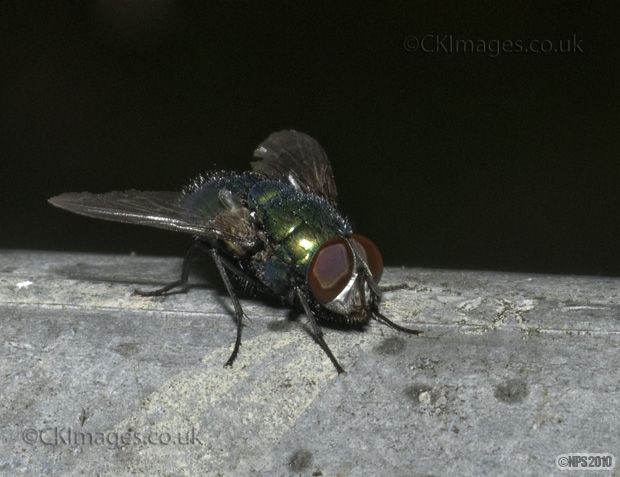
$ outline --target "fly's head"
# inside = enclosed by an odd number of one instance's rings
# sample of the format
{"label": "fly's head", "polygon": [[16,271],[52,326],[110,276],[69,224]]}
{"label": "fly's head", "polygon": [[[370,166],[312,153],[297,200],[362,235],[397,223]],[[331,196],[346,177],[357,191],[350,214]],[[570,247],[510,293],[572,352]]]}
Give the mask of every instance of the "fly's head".
{"label": "fly's head", "polygon": [[383,271],[383,260],[380,252],[376,246],[370,239],[358,234],[353,234],[349,237],[335,237],[323,243],[314,255],[308,268],[307,282],[309,290],[317,303],[334,314],[342,316],[344,322],[365,323],[378,311],[378,305],[381,295],[378,285]]}

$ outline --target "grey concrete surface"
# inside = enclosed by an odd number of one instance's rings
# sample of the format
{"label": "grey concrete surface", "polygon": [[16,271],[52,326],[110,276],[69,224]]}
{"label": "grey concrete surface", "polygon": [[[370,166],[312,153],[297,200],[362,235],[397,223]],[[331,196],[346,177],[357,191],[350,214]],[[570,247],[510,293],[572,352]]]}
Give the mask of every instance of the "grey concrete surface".
{"label": "grey concrete surface", "polygon": [[[232,370],[222,367],[233,345],[235,331],[229,303],[212,270],[191,280],[205,284],[187,293],[152,299],[130,295],[134,287],[150,288],[177,278],[182,259],[15,251],[0,252],[0,475],[71,475],[356,476],[581,475],[556,469],[556,455],[575,452],[610,453],[620,458],[620,279],[413,269],[387,269],[383,283],[408,282],[413,289],[385,294],[383,312],[399,323],[426,331],[424,337],[406,336],[375,323],[362,332],[326,328],[326,340],[348,373],[338,376],[328,359],[286,308],[248,297],[242,303],[249,318],[239,358]],[[617,469],[587,475],[620,475]]]}

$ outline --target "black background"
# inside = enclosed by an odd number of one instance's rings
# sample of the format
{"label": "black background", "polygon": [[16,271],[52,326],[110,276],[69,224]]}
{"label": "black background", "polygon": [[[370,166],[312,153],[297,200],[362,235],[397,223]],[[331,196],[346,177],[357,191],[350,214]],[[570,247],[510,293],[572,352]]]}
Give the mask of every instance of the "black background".
{"label": "black background", "polygon": [[[127,189],[178,189],[197,173],[213,168],[245,169],[255,146],[273,130],[295,127],[319,139],[331,158],[339,188],[340,206],[359,231],[375,240],[390,265],[620,275],[618,192],[620,183],[617,12],[601,2],[479,2],[469,5],[434,1],[349,3],[308,1],[301,6],[278,2],[137,0],[127,1],[100,0],[89,2],[1,2],[0,154],[3,222],[0,247],[182,255],[191,238],[179,234],[88,219],[57,210],[46,204],[47,197],[66,191]],[[535,54],[515,53],[411,52],[403,46],[407,38],[429,35],[488,41],[518,40],[565,41],[576,37],[582,52]]]}

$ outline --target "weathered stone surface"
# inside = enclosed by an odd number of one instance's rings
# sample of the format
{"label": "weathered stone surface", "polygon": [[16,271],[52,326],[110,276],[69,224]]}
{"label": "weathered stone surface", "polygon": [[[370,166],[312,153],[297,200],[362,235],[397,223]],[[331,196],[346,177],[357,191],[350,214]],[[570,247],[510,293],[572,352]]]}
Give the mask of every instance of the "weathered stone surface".
{"label": "weathered stone surface", "polygon": [[242,305],[250,318],[239,357],[233,369],[223,368],[236,335],[229,302],[211,266],[204,277],[193,275],[192,281],[205,284],[186,293],[160,298],[132,297],[134,287],[150,289],[178,277],[181,259],[166,258],[4,251],[0,252],[0,474],[5,475],[249,475],[400,476],[423,475],[556,475],[555,456],[571,452],[608,452],[620,456],[620,280],[602,277],[549,276],[484,272],[387,269],[384,283],[407,282],[413,289],[386,293],[382,311],[400,324],[425,330],[424,337],[406,336],[373,322],[364,332],[327,328],[326,340],[348,373],[338,376],[329,360],[288,310],[261,299],[245,298]]}

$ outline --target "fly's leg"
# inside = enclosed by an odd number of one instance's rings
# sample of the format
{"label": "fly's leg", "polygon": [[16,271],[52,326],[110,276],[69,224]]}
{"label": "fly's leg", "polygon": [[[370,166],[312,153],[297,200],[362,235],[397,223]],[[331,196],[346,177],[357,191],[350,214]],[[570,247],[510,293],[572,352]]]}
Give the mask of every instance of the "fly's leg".
{"label": "fly's leg", "polygon": [[369,273],[365,273],[367,283],[368,283],[374,294],[380,297],[384,292],[389,292],[393,291],[406,289],[410,289],[409,285],[405,283],[390,285],[384,285],[382,286],[377,284]]}
{"label": "fly's leg", "polygon": [[187,284],[193,259],[199,252],[210,253],[214,261],[233,303],[237,325],[237,334],[234,349],[226,363],[225,366],[232,366],[238,354],[241,342],[242,320],[244,314],[241,305],[226,271],[226,268],[230,268],[232,272],[247,280],[251,280],[251,278],[246,276],[239,270],[227,261],[220,257],[216,250],[205,247],[202,243],[196,242],[189,249],[183,261],[181,277],[180,279],[170,283],[159,289],[152,291],[135,290],[133,294],[141,296],[161,296],[173,289],[179,287],[179,293],[185,293],[190,289]]}
{"label": "fly's leg", "polygon": [[372,317],[379,322],[384,324],[389,327],[398,331],[410,334],[417,335],[423,334],[423,331],[414,329],[407,328],[397,324],[390,320],[379,312],[378,308],[375,306],[372,310]]}
{"label": "fly's leg", "polygon": [[[422,334],[423,332],[419,330],[407,328],[395,323],[383,315],[378,308],[378,303],[381,297],[382,292],[405,288],[410,288],[405,284],[386,287],[381,287],[377,284],[369,273],[364,274],[365,283],[367,283],[373,295],[370,307],[366,309],[370,312],[370,316],[376,320],[395,330],[406,333],[416,335]],[[364,288],[360,280],[360,292],[363,299],[364,297]],[[364,299],[363,303],[367,302]]]}
{"label": "fly's leg", "polygon": [[[397,290],[408,289],[410,288],[408,284],[404,283],[392,285],[387,285],[381,286],[376,282],[375,282],[370,273],[370,271],[366,265],[365,265],[360,268],[360,272],[362,272],[367,278],[368,284],[376,297],[380,298],[383,291],[384,292],[388,292]],[[352,246],[350,242],[349,243],[357,258],[363,262],[365,260],[361,258],[356,250],[356,248]]]}
{"label": "fly's leg", "polygon": [[188,250],[185,256],[182,267],[181,278],[170,283],[158,289],[151,291],[145,291],[137,289],[133,292],[134,295],[143,296],[161,296],[166,294],[171,290],[175,288],[179,288],[178,293],[185,293],[189,290],[189,286],[187,284],[193,259],[199,251],[204,250],[198,243],[194,243]]}
{"label": "fly's leg", "polygon": [[215,249],[211,249],[210,252],[227,290],[228,293],[233,303],[235,313],[235,317],[237,325],[237,332],[235,344],[232,352],[229,358],[225,364],[226,367],[231,367],[238,354],[241,343],[242,325],[242,321],[244,314],[240,303],[226,270],[223,260]]}
{"label": "fly's leg", "polygon": [[[263,285],[254,278],[249,275],[236,265],[229,260],[224,256],[218,254],[218,258],[221,262],[224,267],[233,274],[244,283],[249,286],[256,290],[263,292],[268,292],[264,285]],[[207,248],[200,244],[196,245],[206,253],[212,253],[212,250]]]}
{"label": "fly's leg", "polygon": [[324,339],[322,330],[318,324],[315,316],[310,307],[307,299],[304,293],[298,288],[294,290],[308,318],[310,324],[312,336],[327,355],[332,362],[339,374],[343,373],[344,370],[331,351]]}
{"label": "fly's leg", "polygon": [[399,284],[379,286],[380,291],[383,292],[388,292],[400,290],[408,289],[412,288],[406,283],[402,283],[400,284]]}

